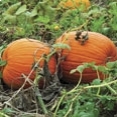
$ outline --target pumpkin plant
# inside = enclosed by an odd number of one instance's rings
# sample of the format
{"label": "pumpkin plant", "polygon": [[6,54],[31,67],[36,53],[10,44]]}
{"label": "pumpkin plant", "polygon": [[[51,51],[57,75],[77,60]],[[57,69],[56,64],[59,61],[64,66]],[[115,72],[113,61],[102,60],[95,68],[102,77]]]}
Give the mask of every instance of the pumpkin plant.
{"label": "pumpkin plant", "polygon": [[63,8],[68,9],[74,9],[80,7],[84,7],[82,8],[86,10],[90,5],[90,1],[88,0],[64,0],[60,2],[59,5],[60,6]]}
{"label": "pumpkin plant", "polygon": [[[50,52],[50,48],[48,44],[42,42],[37,40],[31,39],[21,38],[23,39],[20,39],[16,40],[9,44],[8,45],[5,49],[2,56],[2,60],[6,61],[6,65],[2,67],[2,75],[4,83],[8,85],[10,87],[14,89],[17,89],[21,87],[26,79],[26,78],[28,79],[27,81],[24,86],[24,88],[26,88],[30,86],[30,82],[28,82],[28,80],[31,81],[35,80],[37,68],[38,68],[38,72],[39,72],[41,68],[42,70],[44,66],[44,62],[43,55],[48,55]],[[55,70],[56,61],[54,56],[51,56],[48,61],[48,68],[51,74],[54,74]],[[42,88],[44,83],[43,77],[39,82],[39,87]],[[37,66],[34,65],[38,62]],[[35,67],[35,68],[32,67],[36,66]]]}
{"label": "pumpkin plant", "polygon": [[[113,42],[107,37],[106,36],[96,32],[84,31],[68,31],[70,32],[66,32],[56,40],[56,43],[60,43],[67,44],[69,45],[71,49],[70,50],[66,49],[59,49],[59,54],[61,54],[62,58],[65,58],[61,63],[60,65],[63,73],[62,80],[69,83],[77,83],[80,77],[80,73],[78,72],[76,72],[72,74],[70,74],[70,71],[87,62],[88,63],[92,63],[93,61],[96,65],[100,65],[105,66],[105,64],[109,61],[113,61],[117,60],[117,51],[115,46]],[[88,83],[97,78],[97,74],[96,71],[91,68],[86,68],[82,73],[82,78],[81,82]],[[100,79],[104,79],[104,73],[103,75],[100,71],[99,76]]]}

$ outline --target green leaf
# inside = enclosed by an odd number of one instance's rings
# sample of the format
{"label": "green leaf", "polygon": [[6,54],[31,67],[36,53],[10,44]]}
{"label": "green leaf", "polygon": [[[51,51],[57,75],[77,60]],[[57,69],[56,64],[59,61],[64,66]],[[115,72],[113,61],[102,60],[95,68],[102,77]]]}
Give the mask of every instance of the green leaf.
{"label": "green leaf", "polygon": [[42,23],[46,23],[46,24],[50,22],[50,19],[48,15],[44,15],[46,16],[39,16],[35,21],[41,22]]}
{"label": "green leaf", "polygon": [[27,10],[26,5],[22,5],[16,12],[16,13],[14,14],[19,15]]}
{"label": "green leaf", "polygon": [[105,106],[105,109],[109,110],[113,110],[115,105],[116,96],[113,96],[113,97],[110,95],[104,95],[101,97],[100,98],[101,103]]}
{"label": "green leaf", "polygon": [[115,67],[115,62],[107,62],[106,65],[108,68],[112,68]]}
{"label": "green leaf", "polygon": [[108,73],[108,68],[104,66],[98,66],[98,70],[103,73]]}
{"label": "green leaf", "polygon": [[83,63],[84,67],[87,68],[92,67],[92,69],[95,65],[95,62],[92,62],[88,63]]}
{"label": "green leaf", "polygon": [[15,113],[15,112],[12,108],[8,108],[6,107],[1,111],[4,113],[9,115]]}
{"label": "green leaf", "polygon": [[91,84],[93,85],[97,85],[101,84],[101,80],[99,79],[94,79]]}
{"label": "green leaf", "polygon": [[16,20],[16,16],[11,15],[9,14],[5,14],[4,19],[3,17],[3,22],[7,21],[11,22],[15,24]]}
{"label": "green leaf", "polygon": [[84,65],[80,65],[75,69],[80,73],[82,73],[83,72],[85,68]]}
{"label": "green leaf", "polygon": [[57,44],[53,44],[52,47],[54,48],[65,49],[69,49],[70,51],[70,46],[68,44],[60,43],[55,43]]}
{"label": "green leaf", "polygon": [[[108,101],[107,106],[107,110],[113,110],[115,106],[115,102],[113,101]],[[110,102],[110,103],[109,104],[109,102]]]}
{"label": "green leaf", "polygon": [[111,7],[116,7],[117,6],[117,2],[110,2],[109,5]]}
{"label": "green leaf", "polygon": [[79,117],[94,117],[94,115],[95,114],[91,113],[86,112],[88,113],[84,112],[80,112],[78,116]]}
{"label": "green leaf", "polygon": [[7,63],[5,60],[0,60],[0,66],[5,66]]}
{"label": "green leaf", "polygon": [[36,16],[38,13],[37,14],[37,9],[35,7],[30,13],[30,15],[28,16],[32,17]]}

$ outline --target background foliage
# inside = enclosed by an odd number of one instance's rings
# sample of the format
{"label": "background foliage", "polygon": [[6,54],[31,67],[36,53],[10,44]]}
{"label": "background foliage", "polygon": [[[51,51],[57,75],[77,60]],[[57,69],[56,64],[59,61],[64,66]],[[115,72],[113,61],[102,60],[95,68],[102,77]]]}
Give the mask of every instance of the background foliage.
{"label": "background foliage", "polygon": [[0,17],[1,22],[0,23],[0,30],[2,39],[4,39],[9,42],[16,39],[23,37],[27,37],[36,38],[41,40],[45,40],[49,41],[50,40],[55,39],[59,36],[65,31],[72,28],[78,28],[78,27],[82,30],[87,30],[99,32],[104,34],[111,38],[112,40],[116,40],[117,34],[117,25],[116,27],[117,20],[116,22],[117,17],[116,8],[117,10],[117,5],[116,1],[109,0],[106,2],[100,0],[98,1],[91,1],[91,6],[88,11],[84,12],[83,13],[81,9],[75,9],[73,10],[60,8],[58,4],[61,0],[55,0],[57,1],[51,0],[40,0],[42,1],[36,0],[32,1],[24,0],[19,1],[15,0],[9,1],[11,0],[1,0],[0,3],[0,13],[2,14]]}

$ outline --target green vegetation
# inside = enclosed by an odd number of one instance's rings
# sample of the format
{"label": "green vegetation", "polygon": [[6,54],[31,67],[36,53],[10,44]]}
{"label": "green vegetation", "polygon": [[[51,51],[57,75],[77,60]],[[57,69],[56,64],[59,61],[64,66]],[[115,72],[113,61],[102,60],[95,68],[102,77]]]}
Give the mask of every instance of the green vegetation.
{"label": "green vegetation", "polygon": [[104,5],[94,4],[92,1],[92,5],[87,12],[83,12],[79,9],[70,10],[66,10],[59,7],[58,4],[60,0],[56,1],[56,2],[52,0],[42,0],[41,2],[37,0],[30,2],[27,0],[18,1],[16,0],[11,1],[7,0],[1,0],[0,9],[1,14],[0,18],[1,22],[0,23],[0,27],[1,37],[6,39],[6,41],[10,42],[13,40],[23,37],[29,37],[36,38],[42,40],[51,40],[56,38],[62,34],[65,31],[72,28],[79,28],[82,30],[87,30],[99,32],[104,34],[111,38],[112,40],[116,40],[117,34],[117,28],[116,23],[117,15],[116,11],[117,7],[117,3],[111,1],[107,3],[109,4]]}

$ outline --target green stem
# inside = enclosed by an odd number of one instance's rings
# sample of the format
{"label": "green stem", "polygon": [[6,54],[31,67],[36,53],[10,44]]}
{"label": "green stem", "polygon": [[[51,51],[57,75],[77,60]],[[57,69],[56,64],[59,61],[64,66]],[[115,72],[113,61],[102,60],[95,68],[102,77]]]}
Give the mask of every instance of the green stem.
{"label": "green stem", "polygon": [[[98,79],[100,79],[99,72],[97,69],[96,71]],[[98,96],[100,92],[100,88],[99,86],[97,93]]]}
{"label": "green stem", "polygon": [[48,112],[46,108],[41,95],[38,87],[36,86],[35,85],[35,90],[36,96],[40,106],[41,106],[44,113],[44,114],[48,114]]}
{"label": "green stem", "polygon": [[36,96],[40,106],[41,106],[44,113],[44,114],[48,114],[48,112],[45,105],[40,92],[38,87],[38,83],[40,79],[42,76],[40,75],[38,75],[35,79],[34,81],[35,91]]}
{"label": "green stem", "polygon": [[69,109],[68,110],[64,116],[64,117],[68,117],[69,113],[71,112],[73,108],[72,109],[73,105],[73,101],[70,105]]}
{"label": "green stem", "polygon": [[110,85],[105,82],[103,82],[107,84],[107,88],[114,94],[116,95],[117,93]]}
{"label": "green stem", "polygon": [[82,78],[82,74],[81,72],[79,80],[76,86],[71,90],[63,95],[60,99],[60,101],[59,101],[57,106],[53,117],[56,117],[58,109],[59,109],[60,105],[62,102],[65,96],[74,92],[77,88],[81,82]]}
{"label": "green stem", "polygon": [[100,88],[99,86],[97,93],[98,96],[100,93]]}
{"label": "green stem", "polygon": [[75,101],[78,97],[78,95],[82,92],[76,94],[76,95],[72,100],[70,106],[68,110],[64,116],[64,117],[68,117],[69,113],[72,111],[73,107],[73,105]]}
{"label": "green stem", "polygon": [[3,117],[11,117],[7,115],[1,112],[0,111],[0,116]]}
{"label": "green stem", "polygon": [[109,90],[115,94],[117,94],[117,92],[109,86],[112,84],[117,83],[117,80],[113,80],[115,81],[112,81],[108,83],[104,82],[104,83],[99,85],[87,86],[82,89],[96,88],[98,88],[101,87],[99,88],[106,86],[110,89]]}
{"label": "green stem", "polygon": [[67,93],[68,94],[72,93],[73,92],[77,89],[81,82],[82,78],[82,73],[80,73],[80,77],[78,83],[77,84],[72,90]]}
{"label": "green stem", "polygon": [[56,108],[54,113],[53,117],[56,117],[58,109],[59,109],[60,105],[62,102],[64,98],[67,94],[65,93],[60,99]]}
{"label": "green stem", "polygon": [[99,71],[97,69],[96,71],[98,79],[100,79]]}

